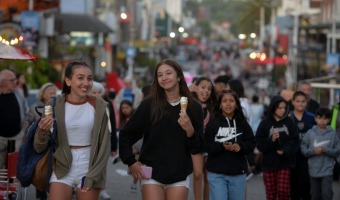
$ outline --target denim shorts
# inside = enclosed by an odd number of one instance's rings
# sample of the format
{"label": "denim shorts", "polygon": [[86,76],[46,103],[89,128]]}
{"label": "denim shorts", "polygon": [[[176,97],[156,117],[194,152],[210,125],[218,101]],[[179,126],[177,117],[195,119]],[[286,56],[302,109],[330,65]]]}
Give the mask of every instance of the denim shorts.
{"label": "denim shorts", "polygon": [[63,183],[72,187],[76,187],[81,188],[81,180],[84,175],[85,177],[88,171],[90,154],[91,146],[77,149],[71,149],[73,159],[72,162],[71,167],[68,174],[60,179],[58,179],[53,171],[50,181],[50,183],[54,182]]}
{"label": "denim shorts", "polygon": [[165,190],[170,187],[174,187],[183,186],[187,188],[188,189],[190,189],[190,180],[188,175],[186,179],[187,180],[176,182],[177,183],[167,184],[163,184],[153,179],[142,179],[141,181],[141,185],[148,184],[153,184],[162,186]]}

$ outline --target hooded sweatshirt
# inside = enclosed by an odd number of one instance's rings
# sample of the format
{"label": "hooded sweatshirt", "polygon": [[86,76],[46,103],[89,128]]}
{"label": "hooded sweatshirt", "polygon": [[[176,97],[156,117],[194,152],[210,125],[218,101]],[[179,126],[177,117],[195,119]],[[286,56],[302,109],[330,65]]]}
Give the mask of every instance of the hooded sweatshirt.
{"label": "hooded sweatshirt", "polygon": [[[205,132],[206,145],[208,154],[208,159],[206,165],[207,171],[220,174],[231,175],[245,174],[247,171],[247,163],[245,155],[254,151],[255,145],[255,138],[253,134],[252,130],[246,119],[242,120],[229,119],[225,117],[219,113],[215,118],[208,123]],[[229,142],[236,143],[240,145],[240,151],[238,152],[227,151],[223,146],[223,142]]]}
{"label": "hooded sweatshirt", "polygon": [[[288,107],[288,102],[282,97],[276,94],[271,100],[268,112],[268,116],[264,119],[260,123],[256,133],[256,137],[257,147],[262,154],[263,152],[262,167],[263,170],[274,170],[287,169],[291,167],[293,160],[294,155],[298,148],[298,131],[296,126],[291,118],[287,116],[289,109],[287,106],[286,110],[286,114],[281,119],[277,121],[274,117],[274,113],[277,106],[280,102],[285,102]],[[274,142],[272,140],[272,136],[274,129],[278,129],[280,135],[279,139]],[[276,150],[282,150],[284,155],[279,155]]]}
{"label": "hooded sweatshirt", "polygon": [[[301,150],[302,154],[308,157],[308,161],[309,171],[310,176],[316,178],[328,176],[332,176],[333,174],[334,160],[336,156],[340,155],[340,142],[338,137],[333,129],[329,126],[327,126],[326,130],[321,130],[316,125],[311,129],[309,130],[303,138],[301,145]],[[315,154],[315,147],[324,147],[326,152],[319,155]]]}

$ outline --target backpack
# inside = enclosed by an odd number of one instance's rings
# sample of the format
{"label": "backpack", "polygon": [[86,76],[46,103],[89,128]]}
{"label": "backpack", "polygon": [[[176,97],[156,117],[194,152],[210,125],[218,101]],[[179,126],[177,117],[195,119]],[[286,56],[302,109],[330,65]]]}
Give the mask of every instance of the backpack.
{"label": "backpack", "polygon": [[[39,153],[36,152],[33,146],[34,141],[35,133],[38,127],[41,117],[32,124],[27,132],[27,136],[23,144],[20,146],[19,151],[17,166],[16,176],[20,183],[23,187],[27,187],[32,184],[35,168],[38,162],[45,154],[49,149],[53,149],[54,143],[57,136],[57,128],[55,118],[55,107],[56,97],[53,97],[53,116],[54,120],[53,127],[53,131],[50,135],[48,146],[43,152]],[[38,111],[39,108],[43,108],[43,106],[37,106],[35,109],[38,114],[42,117],[42,113]],[[50,151],[49,161],[52,159],[53,151]],[[51,173],[51,167],[49,162],[49,166],[48,172]]]}

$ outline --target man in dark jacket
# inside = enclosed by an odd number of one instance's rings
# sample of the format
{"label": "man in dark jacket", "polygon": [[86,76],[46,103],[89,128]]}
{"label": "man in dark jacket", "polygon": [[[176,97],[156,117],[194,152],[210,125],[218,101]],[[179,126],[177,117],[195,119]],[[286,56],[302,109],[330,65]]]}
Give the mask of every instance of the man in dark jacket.
{"label": "man in dark jacket", "polygon": [[0,168],[4,168],[6,163],[7,153],[12,152],[19,149],[24,133],[22,130],[24,130],[23,124],[28,108],[26,100],[17,88],[17,80],[14,72],[10,70],[5,69],[0,72],[0,86],[1,90],[0,99],[0,158]]}

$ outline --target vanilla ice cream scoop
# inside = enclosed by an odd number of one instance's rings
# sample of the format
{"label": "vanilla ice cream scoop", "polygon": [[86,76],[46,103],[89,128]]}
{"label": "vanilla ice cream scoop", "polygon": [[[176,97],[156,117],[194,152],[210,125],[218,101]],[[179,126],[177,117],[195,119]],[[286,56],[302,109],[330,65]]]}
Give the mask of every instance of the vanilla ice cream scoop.
{"label": "vanilla ice cream scoop", "polygon": [[184,96],[180,98],[180,103],[181,109],[187,110],[185,109],[187,109],[188,101],[187,97],[184,97]]}
{"label": "vanilla ice cream scoop", "polygon": [[48,105],[44,107],[44,115],[46,116],[54,114],[52,112],[52,106]]}

